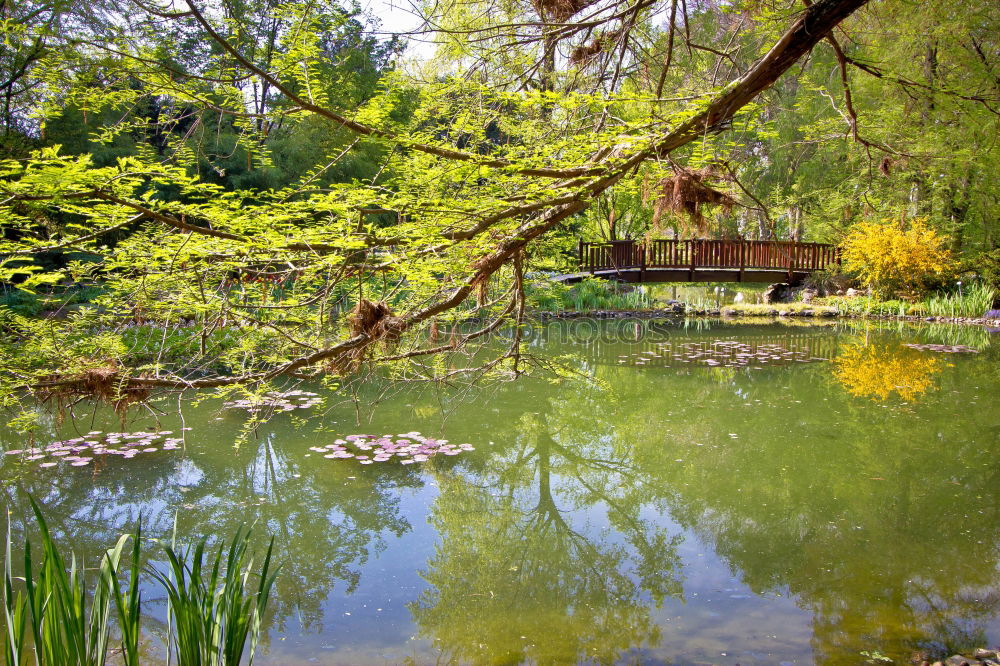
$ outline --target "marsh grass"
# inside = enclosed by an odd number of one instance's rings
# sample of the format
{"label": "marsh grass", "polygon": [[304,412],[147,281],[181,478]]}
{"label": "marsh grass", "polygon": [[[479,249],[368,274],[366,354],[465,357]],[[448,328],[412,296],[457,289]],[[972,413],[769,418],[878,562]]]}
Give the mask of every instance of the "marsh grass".
{"label": "marsh grass", "polygon": [[[68,562],[60,552],[35,501],[29,498],[41,535],[40,553],[37,560],[29,539],[24,545],[24,577],[13,574],[12,535],[8,524],[3,577],[3,663],[7,666],[104,666],[115,642],[118,662],[126,666],[140,665],[141,607],[140,578],[143,570],[165,589],[168,603],[168,650],[178,666],[237,666],[248,651],[248,663],[252,665],[268,600],[279,568],[272,564],[273,538],[257,572],[254,555],[249,548],[251,532],[240,527],[226,549],[220,544],[213,557],[206,558],[207,539],[203,538],[189,549],[164,548],[168,564],[166,572],[142,564],[141,520],[134,533],[121,536],[101,557],[95,576],[88,577],[85,562],[70,551]],[[132,543],[128,567],[123,564],[129,539]]]}
{"label": "marsh grass", "polygon": [[926,299],[923,304],[927,313],[933,316],[960,317],[981,317],[992,308],[997,296],[997,291],[990,286],[980,283],[972,283],[964,290],[959,290],[958,292],[933,294]]}
{"label": "marsh grass", "polygon": [[780,311],[798,314],[809,312],[814,316],[821,316],[825,314],[835,314],[836,310],[832,306],[821,305],[810,303],[794,302],[792,303],[766,304],[732,304],[721,307],[721,314],[728,316],[777,316]]}
{"label": "marsh grass", "polygon": [[925,312],[923,303],[913,303],[900,299],[882,300],[869,296],[856,296],[852,297],[838,296],[832,296],[818,299],[815,302],[835,308],[838,313],[859,316],[922,316]]}
{"label": "marsh grass", "polygon": [[[117,609],[121,621],[123,662],[128,666],[138,663],[137,659],[128,660],[137,655],[139,594],[136,581],[138,577],[139,534],[122,536],[101,558],[94,587],[88,594],[85,562],[71,552],[68,565],[59,551],[37,504],[29,497],[41,534],[40,558],[36,564],[30,541],[25,542],[23,590],[12,573],[11,535],[8,527],[5,555],[4,580],[4,617],[6,628],[4,650],[5,664],[15,666],[33,662],[39,666],[103,666],[106,662],[112,634],[112,606]],[[132,565],[128,593],[122,594],[118,585],[118,576],[124,550],[129,538],[134,540]],[[29,638],[34,659],[29,661],[26,646]]]}
{"label": "marsh grass", "polygon": [[248,638],[250,643],[249,660],[252,664],[267,601],[277,574],[277,566],[272,570],[273,537],[269,545],[257,578],[256,590],[250,582],[255,560],[248,552],[250,532],[239,529],[229,545],[223,569],[223,545],[219,546],[212,558],[206,558],[207,539],[203,538],[191,549],[177,551],[166,546],[169,574],[150,568],[150,573],[166,590],[172,630],[169,637],[169,646],[179,666],[238,666],[246,649]]}
{"label": "marsh grass", "polygon": [[27,603],[22,590],[14,591],[14,578],[11,565],[12,561],[10,525],[8,524],[5,552],[4,581],[4,626],[5,630],[3,655],[5,665],[21,664],[27,626]]}
{"label": "marsh grass", "polygon": [[815,301],[834,307],[842,314],[865,316],[926,316],[949,317],[982,317],[993,305],[998,295],[996,289],[981,283],[972,283],[964,290],[946,293],[938,292],[916,302],[897,299],[881,300],[871,296],[859,296],[851,297],[835,296],[823,298]]}

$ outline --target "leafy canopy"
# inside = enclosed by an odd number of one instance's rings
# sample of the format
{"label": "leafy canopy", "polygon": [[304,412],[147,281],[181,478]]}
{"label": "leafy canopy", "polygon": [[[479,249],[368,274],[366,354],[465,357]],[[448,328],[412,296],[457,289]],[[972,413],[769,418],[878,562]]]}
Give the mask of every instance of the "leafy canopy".
{"label": "leafy canopy", "polygon": [[[947,164],[945,180],[930,178],[933,159],[994,118],[995,80],[989,76],[996,36],[987,2],[963,0],[948,15],[894,1],[867,8],[865,0],[820,0],[805,8],[794,2],[680,3],[646,0],[438,3],[423,10],[426,24],[409,35],[436,43],[434,57],[409,65],[400,58],[400,41],[380,35],[376,20],[330,0],[185,0],[176,3],[120,2],[26,4],[7,59],[0,64],[28,88],[13,87],[3,124],[24,145],[0,163],[0,278],[8,289],[66,303],[44,319],[0,308],[0,396],[9,402],[24,388],[60,399],[98,393],[125,405],[155,389],[249,387],[260,392],[282,379],[314,377],[334,383],[367,367],[381,367],[401,378],[520,373],[525,369],[517,334],[488,363],[468,368],[444,358],[525,314],[525,272],[568,269],[576,235],[646,234],[667,184],[697,173],[735,205],[711,209],[703,234],[834,239],[876,199],[897,209],[908,191],[937,227],[952,219],[970,243],[987,238],[988,171],[996,149],[976,138]],[[933,23],[937,51],[931,71],[914,71],[912,53],[888,37]],[[837,27],[887,36],[885,44],[824,40]],[[929,128],[940,115],[948,120],[923,143],[902,131],[919,115]],[[865,112],[884,101],[892,126],[867,126]],[[693,229],[676,217],[657,223],[664,232]],[[955,40],[959,25],[977,26],[969,41]],[[963,67],[974,74],[968,90],[956,84]],[[86,288],[101,294],[86,304],[74,295]],[[892,164],[875,169],[883,153]]]}

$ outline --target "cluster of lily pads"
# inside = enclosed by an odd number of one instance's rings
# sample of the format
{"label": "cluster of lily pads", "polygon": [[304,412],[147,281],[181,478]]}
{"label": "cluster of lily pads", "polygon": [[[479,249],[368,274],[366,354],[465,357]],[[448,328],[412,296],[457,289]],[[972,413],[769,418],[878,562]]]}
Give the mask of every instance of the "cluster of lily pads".
{"label": "cluster of lily pads", "polygon": [[292,411],[296,409],[308,409],[318,404],[322,401],[315,393],[299,390],[292,390],[284,392],[269,392],[258,398],[248,398],[224,403],[224,407],[231,409],[243,409],[255,414],[261,411]]}
{"label": "cluster of lily pads", "polygon": [[961,345],[924,344],[910,343],[904,343],[904,346],[922,351],[930,351],[944,353],[979,353],[979,350],[967,346]]}
{"label": "cluster of lily pads", "polygon": [[363,434],[350,435],[329,445],[309,447],[312,451],[323,454],[324,459],[354,459],[363,465],[384,462],[397,461],[403,465],[424,462],[437,455],[454,456],[466,451],[473,451],[475,447],[467,443],[455,445],[450,443],[445,439],[436,439],[423,436],[417,431],[394,435],[379,436]]}
{"label": "cluster of lily pads", "polygon": [[693,342],[675,345],[670,342],[658,343],[656,351],[646,351],[618,356],[618,364],[630,363],[636,365],[672,365],[680,363],[702,364],[707,366],[742,367],[753,365],[777,365],[794,362],[803,363],[826,360],[812,355],[808,348],[801,348],[795,345],[790,348],[775,344],[760,344],[754,345],[733,340],[715,340],[709,343]]}
{"label": "cluster of lily pads", "polygon": [[34,447],[22,449],[12,449],[4,452],[7,456],[21,455],[25,461],[41,461],[38,467],[45,468],[56,466],[60,460],[74,467],[81,467],[90,464],[96,456],[118,456],[124,459],[130,459],[144,453],[181,449],[183,438],[169,437],[174,431],[144,432],[112,432],[92,431],[83,436],[51,443],[43,447]]}

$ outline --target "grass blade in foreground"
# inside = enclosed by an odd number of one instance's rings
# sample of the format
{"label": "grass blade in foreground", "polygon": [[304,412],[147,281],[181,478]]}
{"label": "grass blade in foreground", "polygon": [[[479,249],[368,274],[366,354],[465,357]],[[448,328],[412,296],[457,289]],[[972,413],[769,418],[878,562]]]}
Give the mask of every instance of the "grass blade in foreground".
{"label": "grass blade in foreground", "polygon": [[[251,532],[240,528],[230,543],[222,569],[223,545],[217,549],[209,567],[206,558],[207,539],[203,538],[190,550],[176,551],[172,548],[165,548],[169,567],[169,576],[150,567],[150,574],[161,583],[167,592],[170,618],[174,629],[170,637],[170,648],[179,666],[238,666],[246,649],[248,638],[250,643],[249,661],[252,663],[258,640],[264,610],[277,573],[271,566],[273,539],[270,544],[259,573],[254,574],[254,559],[249,550]],[[255,592],[250,585],[251,575],[257,575],[259,579]]]}
{"label": "grass blade in foreground", "polygon": [[10,522],[8,526],[6,540],[4,578],[4,623],[5,627],[4,648],[4,663],[10,666],[19,666],[22,662],[22,655],[27,625],[27,608],[25,596],[19,590],[15,595],[13,587]]}

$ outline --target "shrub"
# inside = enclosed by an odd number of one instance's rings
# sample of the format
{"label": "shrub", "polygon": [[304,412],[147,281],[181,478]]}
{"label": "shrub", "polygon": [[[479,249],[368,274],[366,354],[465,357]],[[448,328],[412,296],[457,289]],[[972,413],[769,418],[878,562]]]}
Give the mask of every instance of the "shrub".
{"label": "shrub", "polygon": [[921,220],[914,220],[906,231],[896,223],[887,220],[882,223],[861,222],[853,228],[842,243],[847,269],[857,274],[860,281],[872,290],[877,297],[899,295],[912,300],[924,293],[936,281],[940,281],[954,269],[952,255],[946,247],[946,239],[931,229]]}
{"label": "shrub", "polygon": [[808,275],[803,281],[803,285],[808,288],[814,289],[822,295],[829,294],[833,294],[846,289],[851,286],[851,281],[850,277],[836,269],[831,270],[826,270],[816,271]]}

